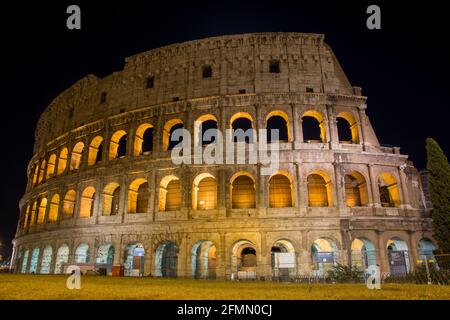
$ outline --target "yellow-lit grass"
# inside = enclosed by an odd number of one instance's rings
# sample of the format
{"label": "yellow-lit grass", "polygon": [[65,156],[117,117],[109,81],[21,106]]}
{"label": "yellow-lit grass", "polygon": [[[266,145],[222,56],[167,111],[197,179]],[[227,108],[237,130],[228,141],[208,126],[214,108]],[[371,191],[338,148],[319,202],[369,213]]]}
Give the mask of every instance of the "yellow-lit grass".
{"label": "yellow-lit grass", "polygon": [[157,279],[151,278],[127,278],[88,276],[81,277],[81,290],[70,290],[66,288],[67,276],[43,275],[28,275],[0,274],[0,299],[151,299],[306,299],[420,299],[450,299],[450,286],[402,284],[389,284],[383,285],[381,290],[369,290],[362,284],[301,284],[249,281],[243,282],[216,280]]}

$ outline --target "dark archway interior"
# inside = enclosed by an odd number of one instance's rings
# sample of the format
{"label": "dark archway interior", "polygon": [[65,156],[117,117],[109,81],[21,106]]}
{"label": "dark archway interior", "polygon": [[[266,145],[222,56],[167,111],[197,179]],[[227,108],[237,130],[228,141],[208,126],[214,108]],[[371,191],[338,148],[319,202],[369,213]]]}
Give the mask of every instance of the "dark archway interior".
{"label": "dark archway interior", "polygon": [[127,141],[127,135],[125,135],[121,137],[118,143],[117,156],[117,158],[120,158],[125,156],[126,155]]}
{"label": "dark archway interior", "polygon": [[233,141],[236,142],[240,142],[244,141],[248,143],[253,140],[253,131],[252,133],[251,131],[249,135],[244,137],[242,134],[236,134],[235,130],[241,129],[245,132],[248,130],[252,129],[252,123],[249,119],[245,118],[238,118],[232,123],[233,135]]}
{"label": "dark archway interior", "polygon": [[217,130],[217,121],[213,120],[207,120],[201,123],[201,141],[202,145],[205,145],[210,144],[216,141],[217,136],[214,136],[210,139],[205,139],[205,135],[204,137],[205,132],[211,129],[213,129]]}
{"label": "dark archway interior", "polygon": [[168,151],[169,150],[171,150],[177,145],[183,141],[183,137],[181,135],[179,139],[180,140],[172,140],[172,136],[175,130],[180,129],[181,129],[184,127],[182,123],[174,125],[170,130],[169,141]]}
{"label": "dark archway interior", "polygon": [[322,142],[319,121],[313,117],[307,116],[306,116],[302,118],[302,126],[303,136],[304,142],[312,141],[317,142]]}
{"label": "dark archway interior", "polygon": [[340,117],[337,118],[337,123],[338,137],[340,142],[351,142],[352,140],[352,135],[349,122],[345,119]]}
{"label": "dark archway interior", "polygon": [[285,142],[289,141],[288,140],[288,132],[286,120],[284,119],[280,116],[273,116],[268,119],[267,124],[267,141],[268,143],[272,142],[271,136],[272,130],[278,130],[278,141]]}
{"label": "dark archway interior", "polygon": [[153,149],[153,141],[154,129],[152,128],[147,128],[144,133],[143,135],[142,148],[142,152],[151,152]]}

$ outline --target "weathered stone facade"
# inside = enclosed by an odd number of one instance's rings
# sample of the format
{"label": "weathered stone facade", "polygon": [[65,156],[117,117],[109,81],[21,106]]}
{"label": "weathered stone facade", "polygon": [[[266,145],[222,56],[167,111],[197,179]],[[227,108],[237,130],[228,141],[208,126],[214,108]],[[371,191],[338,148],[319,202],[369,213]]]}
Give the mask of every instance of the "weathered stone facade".
{"label": "weathered stone facade", "polygon": [[[380,146],[366,113],[366,99],[359,88],[351,86],[332,51],[324,42],[324,35],[291,33],[263,33],[216,37],[167,46],[127,58],[124,69],[102,79],[89,75],[56,97],[38,121],[33,155],[28,167],[29,184],[20,204],[21,215],[14,244],[14,259],[16,272],[61,273],[61,264],[77,263],[118,265],[126,263],[130,251],[128,245],[139,243],[145,248],[144,274],[156,276],[213,276],[230,278],[240,270],[259,276],[271,276],[274,271],[273,252],[295,252],[296,266],[289,274],[310,274],[324,267],[316,258],[318,252],[331,252],[335,261],[349,263],[360,248],[352,247],[355,239],[363,241],[365,250],[371,250],[383,272],[389,272],[388,246],[394,240],[398,250],[406,250],[409,268],[413,268],[419,256],[419,240],[432,239],[430,215],[424,200],[419,174],[410,161],[395,148]],[[290,205],[271,205],[270,176],[260,175],[261,165],[173,165],[166,145],[172,124],[180,124],[194,133],[194,120],[207,119],[214,119],[222,132],[232,127],[235,118],[249,119],[254,129],[265,128],[271,115],[280,115],[286,120],[288,139],[281,144],[279,175],[287,177],[291,192]],[[254,205],[242,208],[234,204],[232,183],[241,175],[249,176],[254,185]],[[216,196],[213,208],[202,210],[194,199],[201,188],[195,178],[207,173]],[[302,117],[316,118],[321,130],[320,141],[305,141]],[[337,118],[344,118],[350,126],[352,141],[339,141]],[[152,151],[142,152],[143,128],[153,127]],[[172,188],[179,188],[180,201],[167,198]],[[116,250],[103,261],[98,252],[112,247]],[[119,156],[120,140],[124,135],[126,139],[125,153]],[[76,252],[81,245],[90,249],[82,258]],[[256,262],[244,261],[244,254],[256,257]],[[323,198],[323,204],[318,206],[313,197]],[[175,202],[175,210],[165,210]],[[197,262],[201,254],[207,262]],[[318,182],[313,187],[312,174]],[[380,192],[387,194],[387,204]],[[358,195],[350,200],[351,191]],[[170,181],[180,181],[170,187]]]}

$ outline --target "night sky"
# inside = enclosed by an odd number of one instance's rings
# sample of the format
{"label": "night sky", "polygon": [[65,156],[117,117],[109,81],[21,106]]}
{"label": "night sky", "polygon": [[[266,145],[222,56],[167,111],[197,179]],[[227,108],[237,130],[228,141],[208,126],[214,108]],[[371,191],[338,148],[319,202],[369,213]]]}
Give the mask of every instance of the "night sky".
{"label": "night sky", "polygon": [[[67,1],[34,1],[29,3],[11,4],[2,3],[0,23],[1,47],[2,145],[2,174],[0,210],[0,241],[5,245],[0,250],[3,255],[9,255],[19,213],[18,203],[25,190],[27,165],[32,156],[35,127],[39,116],[54,97],[78,80],[91,73],[101,77],[123,68],[125,57],[168,44],[212,36],[253,32],[307,32],[324,33],[326,41],[332,48],[352,84],[363,88],[363,94],[368,96],[368,113],[381,144],[401,146],[401,152],[408,155],[419,169],[426,167],[425,137],[434,137],[449,156],[450,151],[448,111],[450,107],[450,58],[447,10],[437,2],[392,1],[388,3],[377,1],[360,1],[353,5],[348,1],[243,1],[159,1],[78,1]],[[66,27],[66,7],[71,4],[79,4],[82,12],[82,31],[69,31]],[[366,7],[371,4],[379,4],[382,14],[382,30],[368,30],[366,26]]]}

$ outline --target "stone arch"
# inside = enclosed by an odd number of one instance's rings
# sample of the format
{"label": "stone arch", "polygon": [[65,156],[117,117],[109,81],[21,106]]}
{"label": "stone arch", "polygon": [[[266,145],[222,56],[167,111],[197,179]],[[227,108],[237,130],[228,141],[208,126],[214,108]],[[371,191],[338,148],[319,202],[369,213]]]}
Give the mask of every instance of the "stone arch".
{"label": "stone arch", "polygon": [[24,252],[22,260],[21,270],[20,271],[22,274],[27,273],[27,268],[29,256],[29,249],[26,249]]}
{"label": "stone arch", "polygon": [[48,222],[54,223],[55,222],[58,220],[59,212],[59,207],[60,199],[59,194],[54,194],[51,199],[50,204],[49,212],[48,217]]}
{"label": "stone arch", "polygon": [[161,179],[159,191],[159,211],[175,211],[181,209],[181,201],[182,197],[181,192],[181,184],[180,180],[177,176],[173,175],[169,175]]}
{"label": "stone arch", "polygon": [[54,176],[55,172],[56,158],[56,154],[54,153],[52,154],[51,154],[48,160],[47,167],[46,175],[46,179],[48,179]]}
{"label": "stone arch", "polygon": [[72,150],[71,157],[70,166],[70,170],[78,170],[80,166],[82,158],[82,156],[84,148],[84,143],[80,141],[81,142],[76,143]]}
{"label": "stone arch", "polygon": [[83,191],[81,195],[80,212],[79,214],[80,218],[88,218],[92,216],[93,216],[94,210],[94,201],[95,193],[96,191],[94,187],[90,186],[87,186]]}
{"label": "stone arch", "polygon": [[237,142],[241,142],[252,143],[256,140],[256,136],[254,131],[255,127],[253,117],[247,112],[239,112],[232,115],[230,119],[230,128],[232,132],[232,137],[230,137],[232,141]]}
{"label": "stone arch", "polygon": [[380,202],[383,207],[400,207],[400,196],[398,183],[396,177],[391,173],[385,172],[379,174],[378,179],[378,183],[380,198]]}
{"label": "stone arch", "polygon": [[358,124],[355,118],[352,113],[348,112],[340,112],[336,117],[338,133],[338,138],[340,143],[352,143],[356,144],[359,143],[359,133]]}
{"label": "stone arch", "polygon": [[204,279],[207,278],[211,279],[216,277],[216,254],[217,250],[215,245],[212,241],[206,240],[198,240],[193,246],[191,250],[191,276],[194,278],[200,278]]}
{"label": "stone arch", "polygon": [[32,226],[36,223],[36,219],[38,207],[38,202],[36,199],[33,203],[33,205],[31,211],[30,226]]}
{"label": "stone arch", "polygon": [[368,189],[366,180],[364,176],[360,173],[356,171],[354,171],[345,175],[344,178],[345,195],[346,205],[349,207],[362,206],[366,206],[369,204]]}
{"label": "stone arch", "polygon": [[279,110],[273,110],[267,114],[265,121],[266,122],[267,136],[267,142],[271,142],[270,133],[271,135],[271,130],[275,129],[279,129],[279,141],[284,142],[288,142],[292,140],[292,136],[290,126],[290,122],[289,117],[285,111]]}
{"label": "stone arch", "polygon": [[48,198],[44,197],[42,198],[41,198],[38,210],[37,223],[38,224],[43,224],[45,220],[45,216],[47,207],[47,199]]}
{"label": "stone arch", "polygon": [[315,239],[311,246],[311,252],[312,258],[314,265],[314,273],[318,276],[325,276],[330,269],[336,264],[339,259],[339,253],[337,244],[335,240],[329,237],[322,237]]}
{"label": "stone arch", "polygon": [[386,246],[388,251],[388,258],[390,269],[391,275],[396,276],[401,276],[405,275],[410,272],[409,250],[407,242],[399,237],[395,236],[390,238],[387,242]]}
{"label": "stone arch", "polygon": [[332,186],[332,182],[329,176],[325,171],[317,170],[312,172],[307,176],[308,196],[308,202],[310,207],[329,207],[333,206]]}
{"label": "stone arch", "polygon": [[38,183],[39,167],[39,163],[36,163],[34,166],[33,174],[33,178],[32,182],[34,186],[35,185]]}
{"label": "stone arch", "polygon": [[52,246],[48,245],[44,248],[42,255],[40,271],[41,274],[50,274],[52,262],[53,252]]}
{"label": "stone arch", "polygon": [[111,160],[121,158],[125,156],[127,151],[126,149],[127,141],[127,132],[124,130],[117,130],[111,137],[110,141],[109,150],[109,160]]}
{"label": "stone arch", "polygon": [[362,272],[366,270],[369,266],[373,265],[377,265],[377,253],[375,245],[372,241],[365,237],[358,237],[354,238],[351,244],[351,262],[352,266]]}
{"label": "stone arch", "polygon": [[26,207],[25,215],[22,223],[22,228],[25,229],[29,226],[29,222],[31,210],[31,208],[30,204],[27,204]]}
{"label": "stone arch", "polygon": [[[291,277],[296,275],[297,271],[297,254],[295,248],[293,244],[290,240],[282,238],[277,240],[272,244],[271,249],[271,260],[272,276],[276,277],[285,278]],[[280,253],[286,254],[287,252],[288,255],[281,256]]]}
{"label": "stone arch", "polygon": [[134,179],[130,184],[128,194],[128,213],[145,213],[148,211],[149,197],[149,185],[147,180],[142,178]]}
{"label": "stone arch", "polygon": [[39,259],[40,249],[39,247],[36,247],[32,250],[31,257],[29,271],[29,273],[36,274],[38,269],[38,263]]}
{"label": "stone arch", "polygon": [[91,166],[98,163],[102,161],[103,146],[104,144],[103,137],[99,136],[95,136],[91,141],[90,146],[89,144],[88,162],[88,166]]}
{"label": "stone arch", "polygon": [[419,239],[418,246],[418,251],[419,261],[423,264],[426,262],[429,266],[429,268],[436,269],[438,269],[438,263],[434,254],[435,251],[437,247],[436,246],[433,242],[433,241],[428,238],[424,238]]}
{"label": "stone arch", "polygon": [[239,172],[234,174],[230,180],[231,206],[234,209],[239,209],[256,208],[256,192],[255,181],[253,177],[250,173],[246,172]]}
{"label": "stone arch", "polygon": [[326,130],[325,118],[323,114],[316,110],[308,110],[303,113],[301,120],[302,122],[302,127],[304,142],[312,143],[319,142],[324,143],[327,141]]}
{"label": "stone arch", "polygon": [[[143,244],[135,241],[130,243],[125,247],[124,252],[124,262],[123,260],[124,268],[124,276],[143,276],[144,274],[145,249]],[[138,270],[138,274],[134,274],[133,270]]]}
{"label": "stone arch", "polygon": [[279,171],[269,178],[269,208],[275,208],[294,207],[294,191],[293,182],[291,176],[287,172]]}
{"label": "stone arch", "polygon": [[44,158],[41,162],[40,167],[39,175],[38,179],[38,183],[40,183],[44,180],[45,176],[46,161]]}
{"label": "stone arch", "polygon": [[63,268],[64,264],[68,263],[70,250],[68,245],[67,244],[63,244],[58,248],[55,260],[55,266],[54,273],[56,274],[60,274],[64,272]]}
{"label": "stone arch", "polygon": [[207,130],[212,129],[210,130],[217,130],[218,128],[218,121],[216,117],[214,115],[210,114],[204,114],[197,118],[195,122],[194,123],[194,144],[195,146],[199,146],[209,144],[215,142],[218,137],[217,136],[217,131],[216,131],[216,135],[214,136],[214,140],[204,140],[204,135],[206,131]]}
{"label": "stone arch", "polygon": [[184,127],[184,122],[180,119],[171,119],[165,123],[163,130],[163,142],[162,140],[163,147],[163,151],[171,151],[174,146],[182,141],[181,137],[180,140],[176,141],[172,141],[171,137],[173,133],[176,129],[180,129]]}
{"label": "stone arch", "polygon": [[152,124],[148,123],[141,123],[137,129],[135,134],[134,147],[134,155],[137,156],[150,153],[153,149],[153,142],[154,128]]}
{"label": "stone arch", "polygon": [[80,264],[88,263],[90,259],[90,250],[89,245],[85,243],[81,243],[76,247],[74,259],[75,263]]}
{"label": "stone arch", "polygon": [[64,197],[63,208],[63,217],[66,218],[72,218],[74,214],[75,205],[76,197],[76,191],[72,189],[67,191]]}
{"label": "stone arch", "polygon": [[63,147],[59,153],[57,171],[57,175],[61,175],[65,170],[67,165],[68,151],[67,147]]}
{"label": "stone arch", "polygon": [[178,246],[175,242],[171,241],[163,241],[157,248],[155,254],[155,276],[158,277],[172,278],[176,278],[178,273],[178,256],[179,250]]}
{"label": "stone arch", "polygon": [[203,210],[216,209],[217,205],[217,183],[215,178],[212,174],[208,173],[201,173],[194,178],[192,189],[192,208],[195,210]]}
{"label": "stone arch", "polygon": [[102,215],[105,216],[119,215],[120,203],[120,187],[119,183],[115,182],[111,182],[106,185],[103,190],[103,210]]}
{"label": "stone arch", "polygon": [[239,279],[256,279],[257,257],[257,249],[255,244],[249,240],[243,239],[237,241],[232,245],[231,252],[231,269],[232,273]]}

